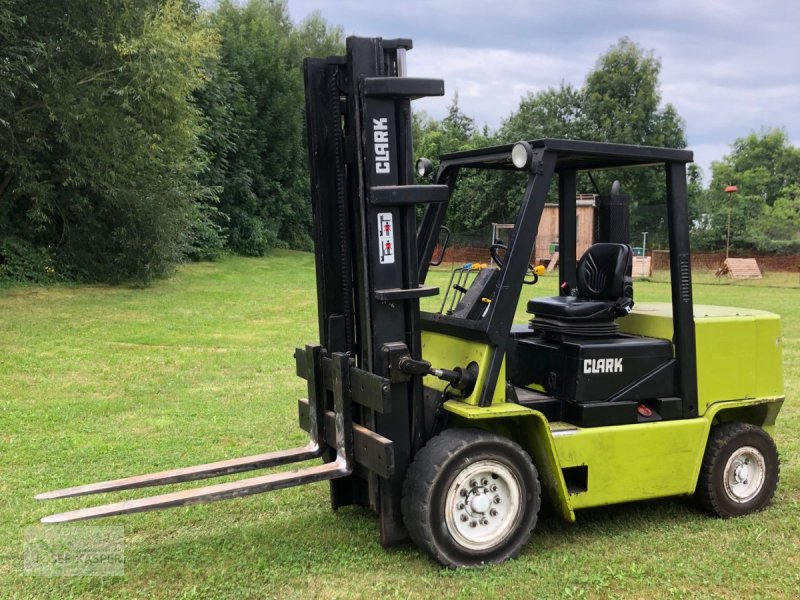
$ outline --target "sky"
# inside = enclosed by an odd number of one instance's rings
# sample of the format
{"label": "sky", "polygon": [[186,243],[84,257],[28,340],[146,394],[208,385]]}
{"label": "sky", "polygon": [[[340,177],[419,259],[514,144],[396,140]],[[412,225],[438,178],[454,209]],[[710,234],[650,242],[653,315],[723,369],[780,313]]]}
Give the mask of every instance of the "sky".
{"label": "sky", "polygon": [[346,35],[413,39],[414,49],[408,53],[408,76],[445,79],[446,97],[417,100],[413,106],[438,119],[444,116],[457,90],[460,108],[479,125],[495,129],[518,107],[521,97],[567,82],[580,87],[600,56],[625,35],[661,60],[661,101],[673,104],[685,121],[689,145],[709,184],[711,161],[722,159],[735,139],[771,126],[784,128],[794,146],[800,146],[800,0],[566,0],[543,2],[539,0],[506,0],[491,2],[472,0],[410,0],[390,2],[381,0],[287,0],[292,20],[300,21],[316,10],[330,23],[341,25]]}

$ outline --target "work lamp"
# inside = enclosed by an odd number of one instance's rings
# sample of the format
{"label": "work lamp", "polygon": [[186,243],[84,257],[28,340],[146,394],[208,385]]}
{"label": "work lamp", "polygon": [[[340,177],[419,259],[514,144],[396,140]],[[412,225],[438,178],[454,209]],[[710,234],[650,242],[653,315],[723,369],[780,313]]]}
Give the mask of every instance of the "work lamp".
{"label": "work lamp", "polygon": [[513,146],[511,153],[511,158],[512,162],[517,169],[522,169],[529,165],[532,154],[532,150],[529,144],[524,141],[520,141]]}
{"label": "work lamp", "polygon": [[433,163],[428,159],[423,157],[419,159],[416,163],[416,170],[419,177],[423,178],[429,176],[433,169]]}

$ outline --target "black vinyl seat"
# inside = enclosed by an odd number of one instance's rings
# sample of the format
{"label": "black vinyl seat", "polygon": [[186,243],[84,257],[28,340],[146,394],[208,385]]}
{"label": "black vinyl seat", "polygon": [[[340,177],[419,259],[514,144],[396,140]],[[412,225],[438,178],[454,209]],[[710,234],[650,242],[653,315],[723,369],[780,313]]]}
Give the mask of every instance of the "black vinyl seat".
{"label": "black vinyl seat", "polygon": [[591,246],[582,257],[577,266],[577,295],[539,298],[530,300],[527,305],[527,312],[534,314],[533,326],[539,320],[553,320],[561,322],[578,321],[596,321],[607,322],[628,314],[633,305],[632,272],[632,249],[629,245],[612,243],[598,243]]}

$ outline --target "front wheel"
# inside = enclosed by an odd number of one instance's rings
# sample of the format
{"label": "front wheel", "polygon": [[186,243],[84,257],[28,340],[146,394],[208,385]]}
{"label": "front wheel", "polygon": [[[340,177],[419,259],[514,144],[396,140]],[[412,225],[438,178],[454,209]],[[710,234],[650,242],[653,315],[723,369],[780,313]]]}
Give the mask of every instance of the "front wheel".
{"label": "front wheel", "polygon": [[712,514],[724,518],[746,515],[761,509],[769,503],[776,489],[779,476],[779,457],[773,440],[762,428],[744,423],[724,423],[713,428],[710,434],[702,465],[697,487],[696,495],[702,507]]}
{"label": "front wheel", "polygon": [[449,568],[501,562],[514,557],[521,551],[536,524],[540,503],[540,485],[537,472],[528,454],[509,439],[476,429],[449,429],[434,438],[418,453],[408,471],[403,490],[402,508],[406,526],[413,541],[434,559]]}

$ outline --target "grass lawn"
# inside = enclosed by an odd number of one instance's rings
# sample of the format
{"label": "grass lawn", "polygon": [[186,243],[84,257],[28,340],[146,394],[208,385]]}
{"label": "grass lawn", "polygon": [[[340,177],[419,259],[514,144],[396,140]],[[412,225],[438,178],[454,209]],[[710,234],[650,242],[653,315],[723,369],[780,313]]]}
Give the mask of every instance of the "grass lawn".
{"label": "grass lawn", "polygon": [[[380,548],[377,523],[371,512],[356,508],[329,510],[327,484],[319,484],[226,502],[119,517],[87,524],[124,526],[124,577],[42,577],[23,574],[23,533],[46,514],[155,493],[155,489],[43,503],[32,500],[35,493],[66,486],[302,445],[306,436],[296,425],[296,399],[304,395],[305,383],[294,375],[293,349],[317,338],[313,256],[285,251],[260,259],[235,258],[183,267],[176,276],[144,290],[85,286],[44,288],[20,287],[0,291],[0,598],[218,598],[365,597],[634,598],[798,598],[800,587],[800,289],[711,282],[695,286],[695,302],[770,309],[783,315],[786,401],[775,431],[783,462],[780,487],[772,505],[762,513],[734,520],[713,519],[698,511],[690,500],[679,498],[579,511],[575,525],[544,516],[519,560],[488,568],[450,572],[437,566],[411,546],[385,551]],[[664,283],[638,282],[636,300],[668,300],[670,288]],[[539,285],[555,292],[555,279],[547,276]],[[448,273],[436,272],[432,278],[445,286]]]}

